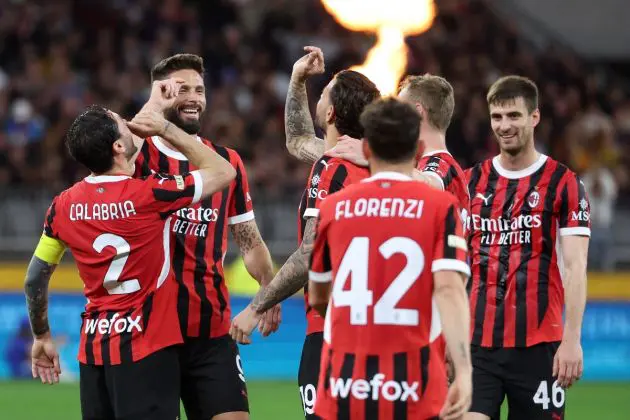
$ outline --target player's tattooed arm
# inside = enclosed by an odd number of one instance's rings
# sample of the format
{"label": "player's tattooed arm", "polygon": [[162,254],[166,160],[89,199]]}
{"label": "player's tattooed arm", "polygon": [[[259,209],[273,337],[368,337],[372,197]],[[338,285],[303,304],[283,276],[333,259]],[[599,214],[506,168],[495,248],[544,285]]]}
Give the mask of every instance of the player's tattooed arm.
{"label": "player's tattooed arm", "polygon": [[262,238],[255,220],[251,220],[241,223],[234,224],[230,226],[231,232],[243,258],[244,264],[250,275],[262,285],[268,284],[273,279],[273,269],[272,260],[268,249]]}
{"label": "player's tattooed arm", "polygon": [[48,263],[33,255],[28,267],[25,280],[25,292],[31,328],[34,336],[38,337],[43,335],[50,331],[48,316],[48,288],[50,278],[57,265]]}
{"label": "player's tattooed arm", "polygon": [[310,255],[314,245],[316,222],[316,218],[309,218],[306,222],[302,243],[298,249],[290,256],[269,285],[258,292],[251,304],[252,309],[256,312],[260,314],[296,293],[306,285],[308,280],[308,272]]}
{"label": "player's tattooed arm", "polygon": [[289,153],[304,162],[313,163],[319,159],[325,152],[324,141],[316,136],[309,108],[306,86],[305,81],[292,77],[289,86],[285,107],[285,123],[286,145]]}

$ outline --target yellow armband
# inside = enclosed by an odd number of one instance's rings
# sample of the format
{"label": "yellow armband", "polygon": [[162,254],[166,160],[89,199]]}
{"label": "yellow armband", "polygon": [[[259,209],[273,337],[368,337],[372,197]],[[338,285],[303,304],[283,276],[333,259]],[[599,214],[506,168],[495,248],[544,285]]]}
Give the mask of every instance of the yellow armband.
{"label": "yellow armband", "polygon": [[50,264],[58,265],[65,251],[66,247],[64,243],[58,239],[52,238],[44,234],[40,238],[39,242],[35,250],[34,255],[38,258]]}

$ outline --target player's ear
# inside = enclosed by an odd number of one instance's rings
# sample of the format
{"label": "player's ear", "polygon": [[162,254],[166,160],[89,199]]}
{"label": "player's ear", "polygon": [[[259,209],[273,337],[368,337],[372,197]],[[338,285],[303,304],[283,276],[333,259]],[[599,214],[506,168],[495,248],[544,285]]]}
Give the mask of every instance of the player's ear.
{"label": "player's ear", "polygon": [[536,127],[540,121],[540,112],[538,108],[534,110],[531,115],[532,121],[532,127]]}
{"label": "player's ear", "polygon": [[421,103],[416,102],[415,105],[416,111],[418,112],[424,122],[425,118],[426,119],[427,114],[425,109],[422,105]]}
{"label": "player's ear", "polygon": [[328,124],[332,124],[334,122],[335,116],[335,110],[333,105],[329,105],[326,112],[326,121]]}
{"label": "player's ear", "polygon": [[113,143],[112,148],[115,157],[118,154],[124,154],[126,150],[125,146],[120,138]]}
{"label": "player's ear", "polygon": [[365,158],[365,159],[370,160],[372,156],[372,153],[368,143],[367,139],[363,138],[362,141],[362,151]]}

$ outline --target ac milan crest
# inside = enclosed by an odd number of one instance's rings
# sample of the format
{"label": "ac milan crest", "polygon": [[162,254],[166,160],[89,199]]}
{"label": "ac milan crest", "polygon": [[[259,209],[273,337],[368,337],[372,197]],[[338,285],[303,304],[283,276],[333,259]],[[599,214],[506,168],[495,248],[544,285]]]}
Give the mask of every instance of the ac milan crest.
{"label": "ac milan crest", "polygon": [[529,205],[532,209],[536,207],[539,203],[540,199],[540,194],[536,191],[532,191],[528,197],[527,201]]}

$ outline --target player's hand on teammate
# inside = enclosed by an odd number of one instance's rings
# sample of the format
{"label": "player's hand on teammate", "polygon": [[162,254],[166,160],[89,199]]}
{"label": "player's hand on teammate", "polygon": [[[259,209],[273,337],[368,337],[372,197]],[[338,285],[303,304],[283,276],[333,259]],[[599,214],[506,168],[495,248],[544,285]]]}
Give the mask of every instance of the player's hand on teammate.
{"label": "player's hand on teammate", "polygon": [[281,322],[281,306],[282,305],[278,304],[266,312],[261,319],[258,326],[259,331],[263,337],[266,337],[278,330],[279,326]]}
{"label": "player's hand on teammate", "polygon": [[583,373],[583,352],[579,340],[575,339],[563,339],[554,357],[553,364],[553,376],[557,378],[558,384],[563,388],[568,388],[573,385],[576,381],[580,379]]}
{"label": "player's hand on teammate", "polygon": [[326,153],[331,156],[345,159],[359,166],[368,167],[368,162],[363,153],[362,145],[362,141],[343,134],[339,139],[335,147],[334,147]]}
{"label": "player's hand on teammate", "polygon": [[170,123],[165,119],[163,115],[159,112],[151,110],[143,110],[134,117],[132,121],[126,121],[127,125],[133,134],[143,138],[157,135],[164,136],[164,133]]}
{"label": "player's hand on teammate", "polygon": [[61,372],[58,353],[54,342],[49,332],[47,334],[39,338],[35,338],[32,346],[31,355],[32,372],[33,378],[40,378],[43,384],[54,384],[59,382],[59,376]]}
{"label": "player's hand on teammate", "polygon": [[300,58],[294,63],[292,77],[294,77],[301,81],[304,81],[314,75],[323,74],[325,70],[325,65],[323,53],[320,48],[312,46],[305,46],[304,49],[307,54]]}
{"label": "player's hand on teammate", "polygon": [[440,419],[445,420],[458,420],[462,418],[465,413],[467,413],[471,405],[472,399],[472,371],[469,372],[457,373],[453,382],[449,388],[445,404],[440,413]]}
{"label": "player's hand on teammate", "polygon": [[172,107],[179,93],[182,84],[186,81],[180,78],[170,78],[165,80],[157,80],[152,83],[150,97],[142,111],[149,110],[151,111],[162,112],[166,109]]}
{"label": "player's hand on teammate", "polygon": [[249,305],[235,317],[232,322],[229,333],[236,342],[240,344],[250,344],[251,340],[250,336],[253,330],[255,329],[262,317],[262,316],[252,309],[250,305]]}

